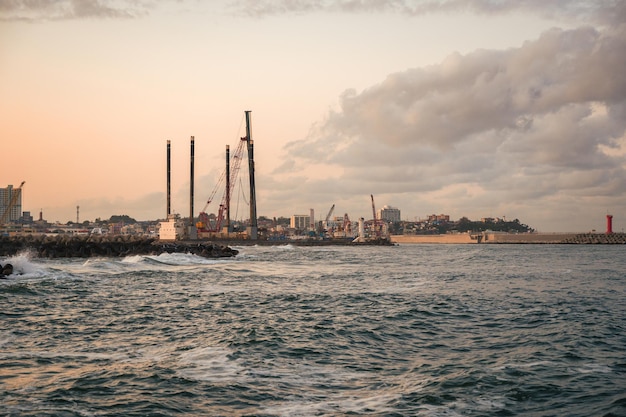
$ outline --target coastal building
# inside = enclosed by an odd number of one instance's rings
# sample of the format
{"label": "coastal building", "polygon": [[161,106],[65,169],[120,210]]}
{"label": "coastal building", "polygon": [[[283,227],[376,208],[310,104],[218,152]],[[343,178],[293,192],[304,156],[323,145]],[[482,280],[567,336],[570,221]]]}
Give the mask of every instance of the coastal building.
{"label": "coastal building", "polygon": [[378,219],[383,220],[387,222],[401,222],[401,214],[399,209],[391,206],[386,205],[377,212]]}
{"label": "coastal building", "polygon": [[178,214],[169,214],[167,220],[159,223],[159,240],[176,240],[180,239],[184,236],[185,232],[185,225]]}
{"label": "coastal building", "polygon": [[25,224],[29,224],[33,223],[34,220],[32,215],[30,211],[24,211],[21,216],[20,221]]}
{"label": "coastal building", "polygon": [[[22,192],[21,188],[14,189],[13,185],[9,185],[5,188],[0,188],[0,215],[4,217],[5,212],[8,210],[5,221],[10,222],[18,221],[21,217],[22,205]],[[11,205],[13,199],[14,201],[13,205]]]}
{"label": "coastal building", "polygon": [[435,223],[437,224],[442,223],[446,223],[450,222],[450,216],[445,214],[441,214],[437,215],[433,214],[429,215],[427,221],[430,223]]}
{"label": "coastal building", "polygon": [[309,228],[310,220],[310,216],[306,215],[292,215],[290,219],[290,227],[297,230],[306,230]]}

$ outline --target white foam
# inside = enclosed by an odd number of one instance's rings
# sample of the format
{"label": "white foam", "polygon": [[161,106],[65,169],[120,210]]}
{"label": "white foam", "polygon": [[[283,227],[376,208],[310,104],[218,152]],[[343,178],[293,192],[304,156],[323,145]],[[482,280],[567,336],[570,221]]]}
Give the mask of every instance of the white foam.
{"label": "white foam", "polygon": [[271,245],[269,248],[274,251],[292,251],[296,249],[296,246],[295,246],[291,244],[285,244],[283,245]]}
{"label": "white foam", "polygon": [[163,263],[162,264],[178,266],[191,266],[213,264],[222,263],[226,261],[226,258],[217,259],[207,258],[197,255],[186,253],[163,253],[158,255],[149,255],[141,258]]}
{"label": "white foam", "polygon": [[224,348],[214,347],[203,347],[190,350],[180,354],[179,361],[180,367],[177,372],[178,375],[187,379],[223,383],[233,382],[244,376],[244,369],[238,361],[230,358],[232,352]]}
{"label": "white foam", "polygon": [[575,369],[580,373],[584,374],[599,373],[611,373],[612,369],[608,366],[606,365],[593,363],[589,363],[584,365],[580,368]]}
{"label": "white foam", "polygon": [[[328,416],[343,415],[349,413],[357,415],[366,414],[371,414],[372,410],[377,414],[393,413],[394,409],[392,405],[401,397],[403,389],[400,385],[391,384],[375,390],[363,390],[363,379],[368,377],[361,372],[351,371],[331,365],[324,365],[292,364],[281,366],[272,363],[271,369],[264,371],[255,370],[254,375],[260,378],[267,377],[271,380],[292,386],[292,390],[295,394],[285,401],[262,409],[268,414],[286,416],[307,416],[311,415]],[[356,387],[352,389],[333,389],[333,387]],[[320,397],[315,394],[323,391],[324,395]],[[328,388],[318,388],[323,386]]]}
{"label": "white foam", "polygon": [[10,359],[29,358],[43,358],[47,359],[62,358],[82,358],[90,360],[124,360],[128,358],[126,354],[119,352],[108,353],[92,352],[85,352],[77,351],[73,352],[69,351],[62,352],[58,351],[35,351],[21,350],[23,351],[9,352],[0,352],[0,359],[5,359],[12,358]]}
{"label": "white foam", "polygon": [[298,399],[295,397],[281,404],[262,409],[268,414],[286,416],[305,416],[316,415],[320,416],[325,415],[331,416],[349,414],[359,415],[372,413],[372,410],[375,414],[394,413],[394,408],[388,405],[395,401],[401,396],[396,393],[380,393],[376,391],[367,391],[370,395],[341,394],[337,393],[319,400],[309,400],[306,398]]}
{"label": "white foam", "polygon": [[48,275],[49,271],[40,264],[32,261],[32,253],[25,251],[10,257],[0,260],[0,264],[5,265],[10,263],[13,267],[13,274],[6,277],[6,281],[13,281],[19,279],[19,280],[42,277]]}
{"label": "white foam", "polygon": [[123,258],[121,261],[122,263],[131,264],[136,264],[141,262],[144,260],[144,256],[138,255],[131,255],[133,256],[128,256]]}

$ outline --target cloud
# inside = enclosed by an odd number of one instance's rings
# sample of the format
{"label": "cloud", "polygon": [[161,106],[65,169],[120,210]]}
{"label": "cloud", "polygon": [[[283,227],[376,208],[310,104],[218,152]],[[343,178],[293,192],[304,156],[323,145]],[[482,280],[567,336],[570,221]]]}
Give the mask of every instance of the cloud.
{"label": "cloud", "polygon": [[308,182],[304,188],[308,191],[331,187],[347,196],[372,192],[440,196],[452,186],[480,190],[481,199],[492,202],[503,201],[523,204],[529,200],[552,199],[562,195],[583,200],[592,200],[604,197],[626,203],[626,78],[626,26],[602,31],[587,27],[570,30],[553,29],[519,47],[506,50],[479,50],[466,55],[452,54],[438,65],[411,69],[390,75],[384,81],[361,92],[348,90],[340,98],[339,108],[329,113],[325,120],[316,124],[307,138],[289,143],[285,148],[287,164],[280,168],[284,171],[292,170],[294,175],[311,166],[341,167],[342,173],[335,178]]}
{"label": "cloud", "polygon": [[363,0],[359,1],[349,0],[234,0],[231,4],[232,9],[239,14],[256,17],[261,17],[284,14],[303,14],[315,12],[370,13],[388,12],[416,16],[434,13],[467,12],[492,15],[516,12],[527,12],[540,15],[548,18],[573,19],[587,22],[592,21],[600,23],[615,25],[626,21],[626,10],[622,0],[586,1],[582,0],[567,0],[548,2],[544,0],[507,1],[499,0]]}
{"label": "cloud", "polygon": [[120,0],[114,1],[92,0],[5,0],[0,3],[0,20],[11,21],[39,21],[62,20],[91,18],[98,19],[126,19],[144,16],[154,5],[154,1],[148,0]]}

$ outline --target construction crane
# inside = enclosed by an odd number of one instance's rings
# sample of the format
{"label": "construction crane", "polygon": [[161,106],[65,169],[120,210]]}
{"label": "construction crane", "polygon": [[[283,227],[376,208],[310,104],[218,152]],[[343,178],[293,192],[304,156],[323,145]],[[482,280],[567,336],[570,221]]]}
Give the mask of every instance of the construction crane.
{"label": "construction crane", "polygon": [[213,201],[217,192],[222,186],[226,178],[226,170],[223,171],[205,206],[199,215],[199,221],[197,225],[199,231],[210,232],[219,232],[221,228],[225,213],[228,208],[234,185],[238,176],[243,155],[244,146],[247,138],[243,137],[240,141],[235,152],[231,157],[232,163],[231,162],[230,179],[228,182],[228,187],[224,187],[224,192],[221,203],[218,209],[218,213],[215,219],[211,220],[209,216],[206,212],[209,206]]}
{"label": "construction crane", "polygon": [[352,234],[352,224],[350,221],[350,215],[349,217],[347,212],[343,216],[343,227],[344,235],[349,235],[351,232]]}
{"label": "construction crane", "polygon": [[328,228],[329,221],[331,217],[335,207],[335,204],[333,204],[330,209],[325,219],[325,226]]}
{"label": "construction crane", "polygon": [[373,216],[373,230],[374,230],[377,237],[381,236],[380,235],[380,230],[378,226],[378,220],[377,218],[375,206],[373,194],[371,194],[371,201]]}
{"label": "construction crane", "polygon": [[344,214],[343,223],[343,227],[344,237],[350,235],[352,232],[352,226],[348,213],[346,213]]}
{"label": "construction crane", "polygon": [[11,199],[8,204],[5,211],[0,218],[0,225],[4,225],[6,221],[10,215],[11,210],[15,205],[17,202],[17,200],[21,194],[21,190],[23,186],[26,183],[23,180],[19,187],[13,190],[12,193]]}

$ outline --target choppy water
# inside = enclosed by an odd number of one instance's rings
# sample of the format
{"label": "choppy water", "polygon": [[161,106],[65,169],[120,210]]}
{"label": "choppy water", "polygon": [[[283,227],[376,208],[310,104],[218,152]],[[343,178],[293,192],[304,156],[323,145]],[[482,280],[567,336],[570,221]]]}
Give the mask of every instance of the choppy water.
{"label": "choppy water", "polygon": [[333,416],[350,415],[391,416],[626,416],[626,259],[624,246],[509,245],[405,245],[394,247],[241,247],[237,258],[216,261],[180,254],[112,259],[37,260],[26,257],[0,258],[0,263],[11,262],[22,275],[0,282],[0,415],[21,416]]}

